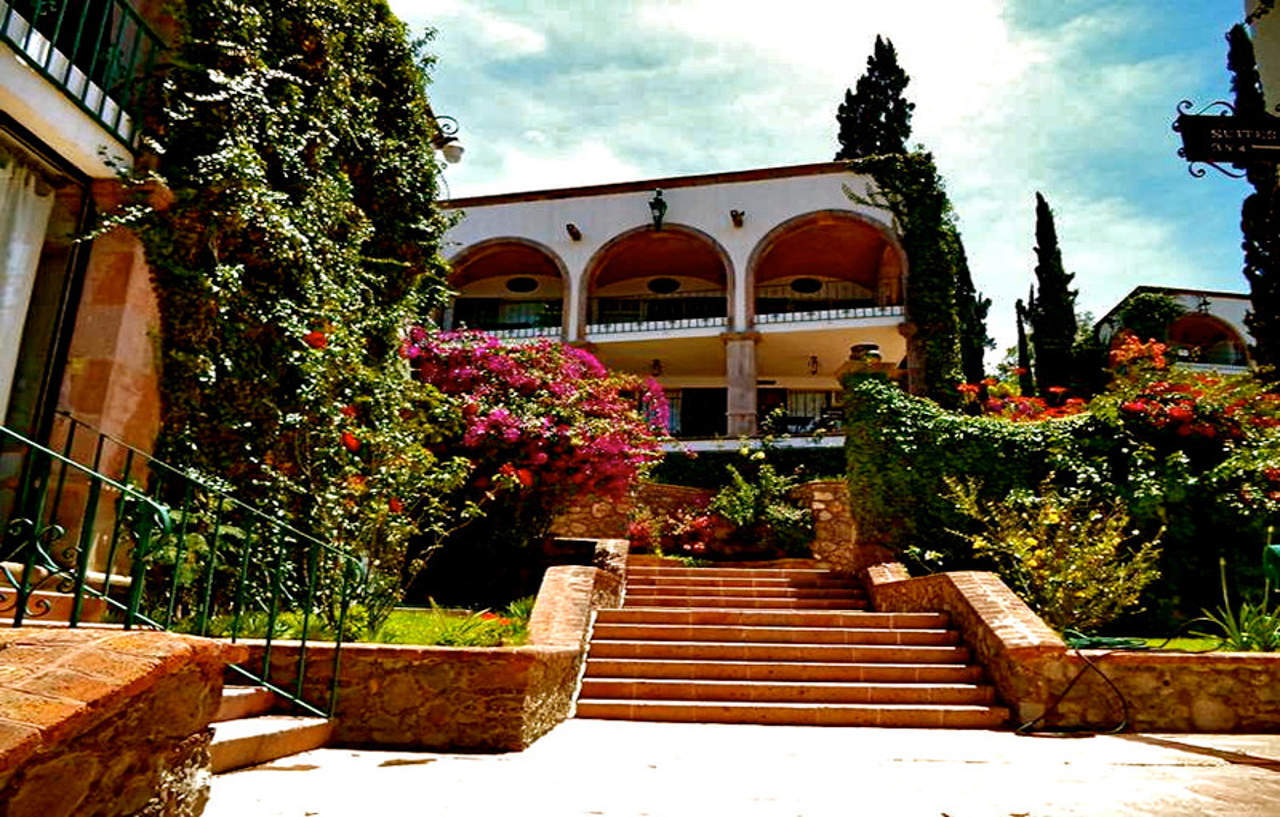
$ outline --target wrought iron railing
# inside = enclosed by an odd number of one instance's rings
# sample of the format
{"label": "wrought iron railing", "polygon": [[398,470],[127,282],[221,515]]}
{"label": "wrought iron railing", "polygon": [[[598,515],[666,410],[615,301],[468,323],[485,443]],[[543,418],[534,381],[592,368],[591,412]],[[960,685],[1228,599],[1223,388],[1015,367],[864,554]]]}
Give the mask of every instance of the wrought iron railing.
{"label": "wrought iron railing", "polygon": [[[157,628],[203,636],[261,640],[262,649],[253,666],[231,667],[254,684],[265,686],[308,712],[328,716],[335,710],[341,646],[351,637],[348,614],[366,582],[365,566],[352,555],[249,506],[207,480],[172,467],[65,414],[60,414],[49,448],[0,426],[0,510],[6,522],[0,537],[0,621],[15,626],[36,623]],[[308,644],[321,640],[335,644],[326,695],[306,687]],[[287,638],[298,651],[292,676],[272,661],[273,646]]]}
{"label": "wrought iron railing", "polygon": [[765,324],[808,322],[820,322],[864,318],[899,316],[904,315],[904,309],[901,305],[883,306],[866,306],[824,307],[820,305],[815,305],[802,311],[779,312],[756,314],[755,321],[756,325]]}
{"label": "wrought iron railing", "polygon": [[127,0],[0,0],[0,39],[12,47],[19,57],[62,90],[76,105],[128,147],[137,147],[137,102],[143,86],[165,44]]}

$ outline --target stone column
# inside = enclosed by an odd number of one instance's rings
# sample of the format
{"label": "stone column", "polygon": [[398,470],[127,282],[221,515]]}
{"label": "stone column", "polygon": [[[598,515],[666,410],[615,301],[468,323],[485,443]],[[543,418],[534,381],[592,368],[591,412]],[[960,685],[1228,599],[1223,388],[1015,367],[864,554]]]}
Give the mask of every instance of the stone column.
{"label": "stone column", "polygon": [[898,331],[907,340],[907,391],[912,394],[921,395],[924,389],[923,374],[924,374],[921,344],[916,336],[918,329],[914,323],[907,321],[898,325]]}
{"label": "stone column", "polygon": [[760,338],[758,333],[752,332],[722,334],[725,345],[727,400],[727,432],[728,436],[754,435],[756,431],[757,407],[757,382],[756,345]]}

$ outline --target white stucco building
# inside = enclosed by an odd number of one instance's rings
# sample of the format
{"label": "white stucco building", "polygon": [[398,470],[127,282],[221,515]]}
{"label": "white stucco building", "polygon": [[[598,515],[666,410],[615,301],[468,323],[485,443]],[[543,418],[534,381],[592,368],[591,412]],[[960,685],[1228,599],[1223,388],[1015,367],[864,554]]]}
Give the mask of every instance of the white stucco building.
{"label": "white stucco building", "polygon": [[1249,348],[1252,338],[1245,323],[1245,317],[1251,307],[1249,294],[1143,285],[1135,288],[1096,323],[1098,336],[1105,343],[1110,343],[1117,333],[1123,329],[1122,314],[1125,304],[1142,293],[1166,296],[1183,309],[1183,314],[1169,323],[1164,336],[1175,359],[1183,364],[1227,372],[1243,372],[1250,366]]}
{"label": "white stucco building", "polygon": [[[552,336],[589,347],[608,367],[655,376],[672,399],[673,432],[686,437],[751,434],[763,419],[781,408],[787,430],[799,432],[817,427],[838,397],[837,371],[855,344],[877,344],[886,362],[906,364],[904,291],[908,265],[887,211],[853,202],[844,189],[864,195],[869,181],[835,162],[459,199],[446,203],[465,215],[447,237],[446,253],[453,266],[451,283],[459,295],[444,316],[445,327],[485,329],[509,337]],[[664,211],[660,226],[655,224],[654,207]]]}

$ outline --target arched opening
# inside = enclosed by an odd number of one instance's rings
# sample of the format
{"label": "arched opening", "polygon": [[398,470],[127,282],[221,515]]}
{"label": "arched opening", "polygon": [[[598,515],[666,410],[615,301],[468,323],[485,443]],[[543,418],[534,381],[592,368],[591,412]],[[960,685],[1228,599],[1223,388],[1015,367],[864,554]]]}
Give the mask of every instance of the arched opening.
{"label": "arched opening", "polygon": [[762,239],[753,254],[748,273],[754,323],[772,323],[840,319],[886,314],[903,303],[903,283],[906,272],[905,255],[887,228],[851,211],[828,210],[801,215],[777,226]]}
{"label": "arched opening", "polygon": [[660,231],[647,227],[630,231],[615,238],[602,247],[588,266],[583,306],[584,330],[596,334],[670,328],[724,327],[728,323],[731,269],[727,254],[714,240],[699,231],[679,225],[665,225]]}
{"label": "arched opening", "polygon": [[505,337],[557,336],[562,334],[566,295],[564,266],[551,250],[535,242],[514,238],[498,238],[469,247],[454,257],[449,283],[458,293],[451,308],[445,313],[444,326],[450,329],[481,329]]}
{"label": "arched opening", "polygon": [[1190,362],[1234,366],[1248,366],[1246,345],[1239,335],[1229,324],[1214,316],[1198,312],[1192,312],[1179,317],[1170,324],[1167,334],[1170,347],[1178,356]]}

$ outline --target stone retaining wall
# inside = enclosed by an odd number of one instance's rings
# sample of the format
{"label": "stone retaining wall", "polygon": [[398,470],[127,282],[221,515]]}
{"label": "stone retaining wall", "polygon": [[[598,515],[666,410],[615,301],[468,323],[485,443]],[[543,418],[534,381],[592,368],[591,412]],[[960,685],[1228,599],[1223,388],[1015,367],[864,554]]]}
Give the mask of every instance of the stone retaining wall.
{"label": "stone retaining wall", "polygon": [[[546,571],[529,624],[529,644],[516,647],[481,648],[379,644],[344,644],[341,651],[334,742],[342,745],[416,749],[510,751],[523,749],[572,714],[573,701],[594,608],[618,606],[625,576],[626,540],[601,540],[596,550],[596,566],[556,566]],[[304,690],[309,700],[327,700],[333,673],[333,644],[310,644]],[[277,642],[272,645],[271,673],[281,684],[296,680],[297,643]],[[248,666],[261,667],[262,644],[252,644]]]}
{"label": "stone retaining wall", "polygon": [[208,796],[210,723],[219,705],[225,663],[243,658],[244,649],[215,641],[154,632],[19,628],[0,630],[0,817],[121,817],[144,814],[148,817],[194,817],[202,812]]}
{"label": "stone retaining wall", "polygon": [[[848,485],[842,481],[816,481],[797,486],[791,495],[794,500],[811,508],[814,517],[815,535],[811,548],[815,557],[840,574],[853,575],[867,567],[893,558],[892,553],[880,545],[858,545],[850,506]],[[715,494],[713,490],[665,484],[647,483],[640,486],[636,497],[620,502],[587,498],[568,508],[553,524],[552,534],[565,537],[604,536],[626,537],[629,513],[638,502],[661,517],[681,510],[705,508]]]}
{"label": "stone retaining wall", "polygon": [[[1127,717],[1130,727],[1141,731],[1227,732],[1280,730],[1280,654],[1239,653],[1186,654],[1177,652],[1072,650],[993,573],[957,572],[911,578],[903,565],[891,562],[868,567],[863,574],[875,610],[899,612],[946,611],[979,662],[984,665],[1003,702],[1010,706],[1019,724],[1044,716],[1038,726],[1070,728],[1112,728]],[[1127,712],[1107,682],[1087,667],[1086,658],[1093,662],[1122,693],[1128,704]],[[1057,700],[1081,671],[1080,678],[1061,701]]]}

